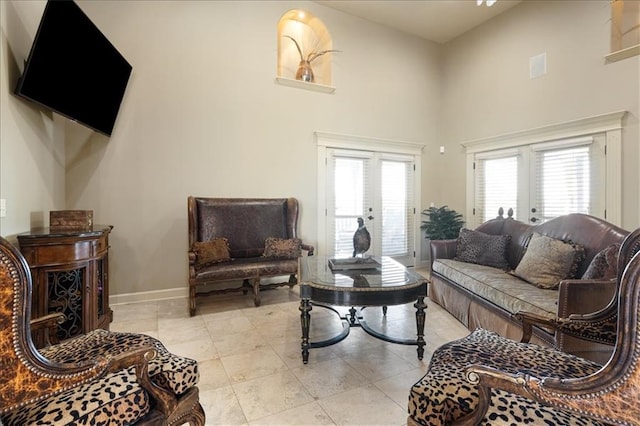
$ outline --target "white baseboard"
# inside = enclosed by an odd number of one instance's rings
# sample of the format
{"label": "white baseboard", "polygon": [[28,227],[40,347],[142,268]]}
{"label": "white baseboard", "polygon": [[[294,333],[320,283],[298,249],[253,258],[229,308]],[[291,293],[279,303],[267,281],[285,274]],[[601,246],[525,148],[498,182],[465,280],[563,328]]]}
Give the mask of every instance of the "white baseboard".
{"label": "white baseboard", "polygon": [[109,296],[109,304],[114,305],[132,303],[162,300],[180,298],[188,298],[188,287],[183,287],[181,288],[175,288],[171,289],[150,291],[112,295]]}

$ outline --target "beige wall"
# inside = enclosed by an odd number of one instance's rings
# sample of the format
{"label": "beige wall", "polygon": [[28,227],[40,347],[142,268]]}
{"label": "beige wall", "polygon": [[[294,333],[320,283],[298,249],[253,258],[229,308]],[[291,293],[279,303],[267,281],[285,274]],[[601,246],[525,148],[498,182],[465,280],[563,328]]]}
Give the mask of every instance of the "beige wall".
{"label": "beige wall", "polygon": [[[316,148],[313,137],[315,130],[429,144],[435,137],[439,99],[439,46],[308,2],[223,2],[79,1],[80,6],[134,67],[113,136],[109,139],[71,123],[66,126],[66,208],[93,209],[96,222],[114,225],[110,263],[112,294],[186,287],[187,218],[186,200],[188,195],[231,197],[297,197],[301,204],[301,238],[315,245],[316,235]],[[331,95],[275,85],[278,20],[287,10],[302,6],[321,18],[333,36],[333,47],[343,52],[334,55],[333,81],[337,91]],[[10,233],[28,230],[28,224],[6,229]]]}
{"label": "beige wall", "polygon": [[[623,184],[622,227],[633,230],[640,225],[640,195],[638,167],[640,157],[638,124],[640,92],[640,60],[636,57],[605,65],[604,57],[609,51],[609,37],[610,1],[526,1],[493,19],[490,24],[478,27],[446,45],[443,53],[442,76],[443,141],[448,147],[439,170],[464,170],[465,158],[460,142],[488,137],[624,110],[629,111],[623,123]],[[451,178],[442,189],[439,200],[441,204],[453,205],[465,212],[465,182],[463,173],[449,173]],[[547,75],[534,79],[529,79],[529,58],[545,52],[547,56]]]}
{"label": "beige wall", "polygon": [[[639,224],[638,58],[604,66],[603,58],[608,46],[608,2],[526,2],[443,47],[307,2],[223,2],[79,1],[82,8],[133,65],[133,72],[113,136],[109,139],[24,103],[10,94],[21,71],[45,2],[0,1],[2,24],[0,70],[1,85],[0,197],[8,199],[9,215],[1,221],[0,235],[11,236],[47,220],[49,209],[93,209],[97,222],[113,224],[111,266],[112,295],[186,287],[186,199],[189,194],[205,196],[296,196],[302,205],[301,236],[312,244],[316,242],[316,152],[312,137],[315,130],[424,143],[422,209],[432,202],[465,211],[464,158],[459,142],[624,109],[630,111],[624,126],[624,227],[633,228]],[[276,85],[276,26],[281,15],[291,8],[308,8],[325,22],[340,53],[334,55],[333,83],[337,91],[330,95]],[[528,57],[547,51],[549,75],[535,80],[528,80]],[[439,144],[447,146],[444,156],[437,153]]]}
{"label": "beige wall", "polygon": [[65,162],[64,119],[44,109],[29,105],[15,97],[13,93],[23,68],[23,62],[27,57],[44,8],[44,2],[24,2],[16,3],[0,1],[0,198],[7,199],[7,215],[0,220],[0,235],[14,239],[13,234],[26,231],[33,227],[42,226],[47,223],[49,210],[65,209]]}

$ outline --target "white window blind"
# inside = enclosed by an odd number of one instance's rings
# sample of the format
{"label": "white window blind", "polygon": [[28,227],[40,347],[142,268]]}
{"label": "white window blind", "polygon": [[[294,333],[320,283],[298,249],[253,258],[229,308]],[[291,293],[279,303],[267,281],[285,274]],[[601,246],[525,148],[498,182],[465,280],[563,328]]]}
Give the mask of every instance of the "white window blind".
{"label": "white window blind", "polygon": [[328,229],[329,235],[333,236],[333,255],[341,257],[350,257],[353,252],[353,235],[357,227],[357,217],[366,218],[368,207],[370,203],[367,187],[370,180],[370,159],[359,157],[354,154],[336,152],[331,158],[330,175],[333,179],[332,186],[334,195],[329,206],[333,211],[334,220],[330,222],[332,229]]}
{"label": "white window blind", "polygon": [[570,213],[578,213],[591,214],[592,198],[592,186],[599,184],[592,179],[591,170],[592,157],[590,145],[558,149],[535,151],[535,197],[534,206],[537,219],[544,221],[554,217]]}
{"label": "white window blind", "polygon": [[414,239],[413,180],[413,163],[408,161],[381,160],[381,173],[382,255],[387,256],[413,256]]}
{"label": "white window blind", "polygon": [[503,208],[506,213],[510,207],[514,210],[514,217],[517,217],[518,207],[518,177],[519,173],[518,162],[518,155],[512,153],[508,154],[495,154],[491,156],[487,156],[477,155],[475,164],[476,208],[475,216],[480,219],[480,223],[496,217],[498,214],[499,208]]}

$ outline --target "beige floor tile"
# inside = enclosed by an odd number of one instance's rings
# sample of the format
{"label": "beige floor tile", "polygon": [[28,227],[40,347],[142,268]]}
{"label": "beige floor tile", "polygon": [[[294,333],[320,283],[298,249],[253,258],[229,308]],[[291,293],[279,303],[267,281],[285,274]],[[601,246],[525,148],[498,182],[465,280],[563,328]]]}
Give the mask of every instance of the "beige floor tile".
{"label": "beige floor tile", "polygon": [[267,342],[256,329],[251,329],[244,332],[222,335],[218,337],[214,337],[213,341],[220,357],[245,353],[250,353],[261,348],[265,348],[269,346]]}
{"label": "beige floor tile", "polygon": [[408,403],[409,391],[414,384],[423,377],[426,371],[419,369],[414,369],[404,373],[376,382],[373,384],[386,395],[400,406],[404,406]]}
{"label": "beige floor tile", "polygon": [[127,316],[120,316],[124,319],[122,320],[115,321],[110,324],[109,329],[112,331],[118,331],[136,333],[140,333],[149,334],[149,332],[153,332],[157,334],[158,330],[157,319],[153,318],[141,319],[136,320],[136,319],[129,320]]}
{"label": "beige floor tile", "polygon": [[[290,370],[305,365],[302,360],[301,345],[301,341],[294,341],[276,340],[270,342],[270,345]],[[308,363],[312,365],[321,362],[329,360],[336,359],[337,356],[330,345],[329,347],[315,348],[311,349],[309,356]]]}
{"label": "beige floor tile", "polygon": [[[192,342],[204,337],[210,338],[208,331],[201,319],[202,318],[192,317],[200,320],[199,322],[195,320],[178,324],[172,325],[170,321],[171,320],[159,321],[158,327],[158,331],[161,341],[166,344],[189,342]],[[183,320],[175,320],[181,322]]]}
{"label": "beige floor tile", "polygon": [[400,374],[412,369],[416,368],[398,355],[390,350],[383,344],[377,345],[369,345],[366,350],[357,356],[345,357],[345,361],[358,372],[368,378],[373,382]]}
{"label": "beige floor tile", "polygon": [[402,408],[373,385],[367,385],[319,400],[319,404],[337,425],[397,425],[406,424],[406,406]]}
{"label": "beige floor tile", "polygon": [[343,392],[369,383],[368,379],[359,373],[343,360],[339,358],[331,360],[317,363],[303,365],[292,370],[296,376],[314,398],[322,398]]}
{"label": "beige floor tile", "polygon": [[274,351],[270,347],[258,349],[252,352],[232,355],[221,358],[224,367],[232,383],[236,383],[245,381],[274,374],[287,369],[286,365],[282,361]]}
{"label": "beige floor tile", "polygon": [[212,389],[216,389],[229,386],[231,384],[220,359],[209,359],[204,361],[200,361],[198,365],[200,376],[198,387],[201,392]]}
{"label": "beige floor tile", "polygon": [[170,341],[163,341],[163,343],[168,350],[173,353],[179,355],[194,359],[200,362],[206,360],[219,358],[219,355],[213,342],[207,334],[199,338],[189,341],[180,342]]}
{"label": "beige floor tile", "polygon": [[204,320],[207,329],[211,337],[214,339],[227,335],[240,333],[248,331],[254,328],[253,324],[243,315],[240,315],[222,319],[214,319],[208,318]]}
{"label": "beige floor tile", "polygon": [[[286,287],[262,292],[262,306],[253,307],[253,296],[236,293],[199,298],[197,316],[189,317],[186,298],[114,306],[114,322],[110,325],[112,330],[144,333],[160,339],[171,352],[199,360],[200,375],[200,399],[207,416],[207,425],[312,425],[316,424],[365,425],[406,425],[406,405],[410,387],[425,374],[432,352],[443,343],[466,336],[469,332],[464,326],[435,303],[427,300],[425,336],[426,342],[424,360],[418,361],[415,346],[392,344],[376,339],[357,327],[351,329],[348,337],[335,345],[310,350],[309,363],[303,365],[301,354],[301,334],[298,286],[291,291]],[[364,312],[367,323],[375,329],[391,333],[394,337],[415,338],[415,309],[411,304],[390,306],[385,317],[380,308],[367,308]],[[314,305],[311,314],[311,340],[316,341],[335,336],[343,327],[334,311]],[[344,316],[348,311],[348,307],[338,307],[338,311]]]}
{"label": "beige floor tile", "polygon": [[290,371],[286,370],[274,374],[232,385],[246,418],[250,421],[254,420],[311,402],[313,398],[305,389],[304,387]]}
{"label": "beige floor tile", "polygon": [[333,425],[335,424],[320,406],[317,402],[314,402],[287,410],[249,422],[249,426],[268,425],[275,425],[279,426],[283,425],[302,426],[325,425]]}
{"label": "beige floor tile", "polygon": [[220,388],[200,391],[200,401],[205,413],[207,426],[220,425],[228,426],[233,425],[246,425],[247,422],[232,387],[230,386],[225,386]]}

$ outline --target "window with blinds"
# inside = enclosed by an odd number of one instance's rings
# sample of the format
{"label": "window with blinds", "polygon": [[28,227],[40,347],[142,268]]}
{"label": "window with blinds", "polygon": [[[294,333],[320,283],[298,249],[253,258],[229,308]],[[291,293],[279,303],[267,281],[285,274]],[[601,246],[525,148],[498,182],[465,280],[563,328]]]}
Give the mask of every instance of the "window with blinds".
{"label": "window with blinds", "polygon": [[504,208],[505,214],[511,207],[514,212],[514,217],[517,217],[518,207],[518,155],[510,154],[495,154],[491,155],[478,155],[476,161],[475,167],[476,203],[476,216],[483,222],[496,217],[500,208]]}
{"label": "window with blinds", "polygon": [[592,183],[591,174],[591,155],[589,146],[580,146],[564,149],[535,151],[535,197],[534,206],[537,219],[544,221],[562,215],[572,213],[578,213],[591,214],[591,188],[596,182]]}
{"label": "window with blinds", "polygon": [[514,209],[514,218],[522,221],[539,222],[570,213],[583,213],[606,218],[605,209],[605,141],[602,135],[526,145],[513,149],[491,152],[483,152],[475,154],[474,197],[474,226],[495,217],[502,206],[506,215],[509,208]]}
{"label": "window with blinds", "polygon": [[360,158],[345,153],[332,155],[330,167],[330,177],[333,181],[330,186],[333,190],[332,203],[328,207],[333,210],[334,220],[330,221],[329,235],[333,235],[333,245],[334,255],[340,257],[351,257],[353,250],[353,235],[357,226],[357,218],[366,216],[367,207],[371,204],[369,193],[367,186],[370,180],[369,165],[370,167],[370,158]]}
{"label": "window with blinds", "polygon": [[414,216],[412,194],[413,196],[413,163],[405,161],[399,161],[381,160],[381,182],[382,256],[412,256],[414,236],[413,220]]}

